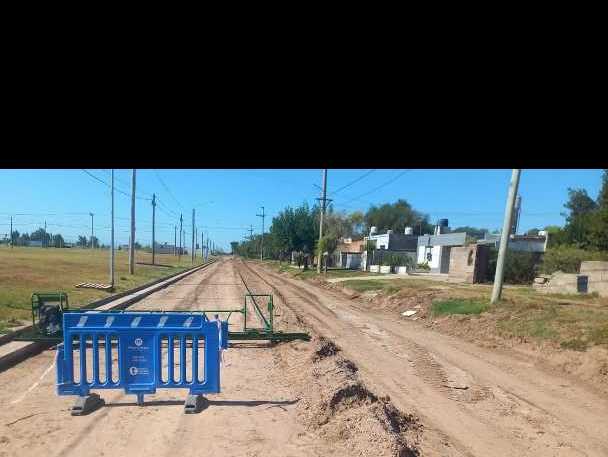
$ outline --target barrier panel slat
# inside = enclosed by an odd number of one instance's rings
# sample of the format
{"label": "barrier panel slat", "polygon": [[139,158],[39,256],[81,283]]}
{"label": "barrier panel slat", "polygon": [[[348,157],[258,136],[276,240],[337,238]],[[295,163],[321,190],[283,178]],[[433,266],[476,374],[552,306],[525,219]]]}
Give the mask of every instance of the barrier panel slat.
{"label": "barrier panel slat", "polygon": [[[155,393],[157,388],[189,388],[191,395],[220,392],[220,358],[219,351],[227,347],[228,335],[227,322],[210,321],[204,313],[126,312],[119,313],[107,312],[75,311],[63,313],[63,328],[64,342],[58,346],[56,358],[57,364],[57,391],[59,395],[77,395],[85,398],[93,389],[124,389],[125,393],[137,395],[139,404],[143,403],[143,395]],[[105,367],[105,378],[101,380],[100,363]],[[167,357],[163,356],[163,341],[167,341]],[[174,375],[179,358],[179,379]],[[118,361],[117,369],[113,368],[115,354]],[[167,362],[167,377],[164,377],[164,366]],[[78,351],[78,362],[76,367],[75,351]],[[100,358],[100,341],[104,346]],[[180,357],[174,357],[176,348]],[[199,348],[201,341],[205,346]],[[203,377],[199,374],[202,367]]]}

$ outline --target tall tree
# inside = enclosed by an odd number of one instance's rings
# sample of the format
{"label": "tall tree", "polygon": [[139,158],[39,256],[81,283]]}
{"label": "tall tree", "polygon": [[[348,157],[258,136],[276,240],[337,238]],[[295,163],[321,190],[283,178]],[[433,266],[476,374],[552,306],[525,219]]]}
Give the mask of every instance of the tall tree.
{"label": "tall tree", "polygon": [[411,205],[404,199],[400,199],[396,202],[391,204],[384,204],[380,206],[372,205],[365,214],[365,220],[366,230],[368,233],[372,226],[376,226],[380,233],[390,229],[396,232],[403,233],[404,229],[408,226],[413,228],[415,233],[419,232],[424,233],[432,232],[433,227],[428,220],[428,215],[423,214],[413,209]]}

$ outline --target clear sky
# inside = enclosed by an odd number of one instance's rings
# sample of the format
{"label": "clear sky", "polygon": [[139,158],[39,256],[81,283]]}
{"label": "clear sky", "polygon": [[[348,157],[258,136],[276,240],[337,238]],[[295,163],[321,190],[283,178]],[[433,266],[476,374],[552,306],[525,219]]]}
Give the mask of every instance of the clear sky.
{"label": "clear sky", "polygon": [[[163,170],[141,169],[137,171],[136,238],[143,245],[151,242],[152,192],[160,200],[156,214],[156,241],[173,243],[175,223],[183,212],[187,240],[191,240],[192,208],[196,206],[196,225],[203,230],[220,246],[228,250],[230,241],[243,240],[251,224],[255,233],[261,233],[261,206],[265,206],[267,231],[274,215],[288,205],[296,206],[305,201],[312,205],[320,192],[322,171],[318,169],[284,170]],[[339,170],[329,169],[328,174],[328,197],[333,198],[336,210],[366,210],[370,205],[405,199],[416,209],[429,214],[433,223],[439,218],[448,218],[451,228],[466,225],[494,230],[501,227],[511,170],[404,170],[382,169]],[[47,222],[47,232],[63,234],[67,241],[75,241],[79,234],[90,236],[90,211],[94,213],[94,232],[104,244],[110,243],[110,192],[108,187],[80,169],[66,170],[0,170],[0,237],[9,232],[9,219],[12,214],[14,230],[32,232]],[[522,213],[520,233],[534,227],[541,228],[547,225],[563,225],[564,219],[561,215],[569,187],[583,187],[595,199],[601,183],[601,170],[529,170],[523,169],[518,193],[522,196]],[[118,190],[115,195],[116,243],[128,244],[130,213],[130,192],[131,170],[115,170],[115,184]],[[106,183],[110,183],[110,170],[88,169],[89,173]]]}

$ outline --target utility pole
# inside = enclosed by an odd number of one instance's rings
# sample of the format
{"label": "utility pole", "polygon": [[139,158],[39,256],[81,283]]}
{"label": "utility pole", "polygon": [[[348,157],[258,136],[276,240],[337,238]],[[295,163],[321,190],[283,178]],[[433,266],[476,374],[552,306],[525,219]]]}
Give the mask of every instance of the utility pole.
{"label": "utility pole", "polygon": [[47,243],[46,244],[47,227],[47,223],[45,219],[44,224],[44,234],[42,242],[42,247],[46,247]]}
{"label": "utility pole", "polygon": [[264,232],[264,223],[265,215],[264,208],[262,205],[262,214],[257,214],[257,216],[262,218],[262,230],[261,245],[260,256],[260,260],[263,260],[263,252]]}
{"label": "utility pole", "polygon": [[90,211],[89,215],[91,216],[91,248],[92,250],[94,246],[93,244],[93,240],[94,232],[93,227],[94,227],[93,223],[94,217],[94,213],[91,213]]}
{"label": "utility pole", "polygon": [[136,171],[134,168],[132,171],[132,185],[131,208],[131,233],[130,238],[129,261],[129,272],[132,276],[134,274],[135,256],[135,203],[136,181]]}
{"label": "utility pole", "polygon": [[152,203],[152,263],[154,266],[155,262],[155,209],[156,203],[155,198],[155,194],[153,194]]}
{"label": "utility pole", "polygon": [[11,215],[10,220],[10,240],[11,250],[13,247],[14,242],[13,235],[13,218]]}
{"label": "utility pole", "polygon": [[111,289],[114,290],[114,268],[115,264],[114,241],[115,243],[114,236],[114,168],[111,171],[111,242],[110,253],[111,251],[110,260],[110,281]]}
{"label": "utility pole", "polygon": [[174,250],[174,257],[177,253],[177,227],[178,226],[174,225],[174,247],[173,252]]}
{"label": "utility pole", "polygon": [[495,275],[491,300],[491,304],[495,304],[500,299],[502,290],[504,273],[504,265],[510,234],[512,222],[514,205],[518,189],[521,170],[519,169],[513,169],[508,193],[504,219],[501,235]]}
{"label": "utility pole", "polygon": [[182,229],[183,217],[181,213],[180,214],[180,236],[178,256],[178,263],[181,263],[182,242]]}
{"label": "utility pole", "polygon": [[318,199],[322,201],[322,206],[320,216],[319,242],[318,256],[317,263],[317,273],[321,274],[321,266],[323,254],[322,250],[321,241],[323,234],[323,224],[326,205],[327,197],[326,199],[327,183],[327,169],[323,169],[323,178],[322,199]]}
{"label": "utility pole", "polygon": [[192,245],[191,260],[192,264],[194,264],[195,254],[195,210],[193,207],[192,214]]}
{"label": "utility pole", "polygon": [[205,260],[204,249],[204,233],[202,229],[201,231],[201,257],[204,263]]}
{"label": "utility pole", "polygon": [[253,239],[253,235],[252,237],[253,230],[252,225],[250,225],[250,229],[249,230],[250,234],[249,239],[251,242]]}

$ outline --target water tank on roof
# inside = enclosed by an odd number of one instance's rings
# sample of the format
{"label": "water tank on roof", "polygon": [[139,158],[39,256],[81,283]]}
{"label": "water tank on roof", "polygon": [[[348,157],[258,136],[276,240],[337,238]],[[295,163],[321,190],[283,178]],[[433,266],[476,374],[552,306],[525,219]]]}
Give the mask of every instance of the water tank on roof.
{"label": "water tank on roof", "polygon": [[372,226],[370,229],[370,235],[375,235],[377,232],[377,228],[376,226]]}
{"label": "water tank on roof", "polygon": [[437,221],[437,225],[443,227],[448,227],[448,219],[440,219]]}
{"label": "water tank on roof", "polygon": [[405,227],[404,234],[407,235],[412,235],[413,233],[413,228],[411,227]]}
{"label": "water tank on roof", "polygon": [[387,229],[387,234],[389,234],[389,235],[393,233],[393,230],[389,229],[388,231]]}

